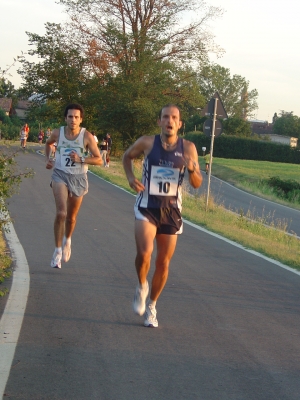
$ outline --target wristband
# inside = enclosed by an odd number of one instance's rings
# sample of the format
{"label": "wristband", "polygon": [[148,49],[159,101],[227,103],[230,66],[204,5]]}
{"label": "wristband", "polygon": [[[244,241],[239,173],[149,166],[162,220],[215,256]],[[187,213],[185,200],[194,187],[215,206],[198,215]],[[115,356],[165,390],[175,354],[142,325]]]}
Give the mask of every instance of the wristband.
{"label": "wristband", "polygon": [[187,168],[188,173],[190,173],[190,174],[195,172],[196,163],[194,161],[193,166],[194,167],[193,170],[191,170]]}
{"label": "wristband", "polygon": [[80,160],[82,164],[85,162],[85,157],[83,156],[79,158],[81,159]]}

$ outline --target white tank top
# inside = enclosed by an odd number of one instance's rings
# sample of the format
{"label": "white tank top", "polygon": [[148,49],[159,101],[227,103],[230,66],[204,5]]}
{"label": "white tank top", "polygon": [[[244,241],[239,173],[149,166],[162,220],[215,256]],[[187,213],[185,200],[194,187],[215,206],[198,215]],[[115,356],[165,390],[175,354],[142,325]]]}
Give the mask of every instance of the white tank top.
{"label": "white tank top", "polygon": [[65,137],[64,130],[65,126],[60,128],[59,139],[57,145],[56,153],[55,168],[63,171],[70,174],[82,174],[86,173],[88,169],[88,165],[83,163],[72,162],[70,156],[70,152],[75,151],[80,157],[84,156],[85,151],[84,144],[84,136],[86,129],[82,127],[78,135],[74,140],[70,140]]}

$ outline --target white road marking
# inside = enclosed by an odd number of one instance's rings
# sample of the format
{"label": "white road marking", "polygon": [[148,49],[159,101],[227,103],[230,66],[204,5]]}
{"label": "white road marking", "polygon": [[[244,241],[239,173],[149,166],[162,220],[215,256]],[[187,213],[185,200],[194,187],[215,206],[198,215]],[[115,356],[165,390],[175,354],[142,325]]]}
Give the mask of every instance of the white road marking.
{"label": "white road marking", "polygon": [[13,359],[21,328],[26,307],[29,290],[30,281],[29,268],[24,250],[17,236],[13,225],[10,223],[8,224],[9,232],[5,233],[11,253],[11,255],[15,265],[13,273],[11,289],[10,290],[5,309],[0,321],[0,398],[3,397],[6,385],[9,375]]}

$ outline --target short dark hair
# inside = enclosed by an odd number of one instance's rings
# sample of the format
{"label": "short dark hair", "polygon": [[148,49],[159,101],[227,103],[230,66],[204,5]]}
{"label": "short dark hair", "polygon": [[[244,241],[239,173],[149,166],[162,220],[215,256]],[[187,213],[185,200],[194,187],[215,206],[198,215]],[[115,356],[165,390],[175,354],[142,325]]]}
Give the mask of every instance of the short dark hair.
{"label": "short dark hair", "polygon": [[74,109],[74,110],[78,110],[80,111],[80,115],[82,119],[84,115],[84,110],[82,106],[80,104],[76,103],[72,103],[70,104],[65,108],[64,117],[67,117],[68,111]]}
{"label": "short dark hair", "polygon": [[161,108],[161,109],[159,113],[159,119],[161,119],[163,109],[171,107],[173,107],[177,108],[179,112],[179,117],[181,121],[181,111],[179,107],[175,104],[170,103],[165,105]]}

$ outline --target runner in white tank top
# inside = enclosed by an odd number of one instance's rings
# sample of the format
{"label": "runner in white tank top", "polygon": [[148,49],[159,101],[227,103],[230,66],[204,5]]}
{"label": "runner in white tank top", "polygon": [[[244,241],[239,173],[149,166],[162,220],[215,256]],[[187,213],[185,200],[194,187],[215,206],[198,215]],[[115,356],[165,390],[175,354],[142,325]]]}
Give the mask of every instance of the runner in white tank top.
{"label": "runner in white tank top", "polygon": [[[75,228],[77,215],[83,199],[83,195],[87,193],[88,187],[87,173],[88,165],[101,165],[102,161],[98,148],[93,135],[80,126],[83,116],[83,109],[81,105],[77,104],[71,104],[66,107],[65,114],[65,119],[67,126],[53,131],[47,140],[45,145],[46,169],[53,169],[52,180],[51,184],[56,204],[56,216],[54,224],[55,248],[51,262],[51,267],[56,268],[61,268],[61,259],[65,262],[69,260],[71,253],[71,237]],[[56,158],[54,162],[51,158],[52,146],[57,142]]]}
{"label": "runner in white tank top", "polygon": [[77,163],[71,160],[70,152],[76,152],[80,158],[84,157],[85,153],[84,142],[84,137],[86,129],[82,127],[78,135],[78,136],[73,139],[66,138],[65,134],[66,128],[62,126],[60,129],[59,138],[57,145],[55,163],[54,168],[65,172],[71,174],[81,174],[86,173],[88,169],[88,165],[85,163]]}

